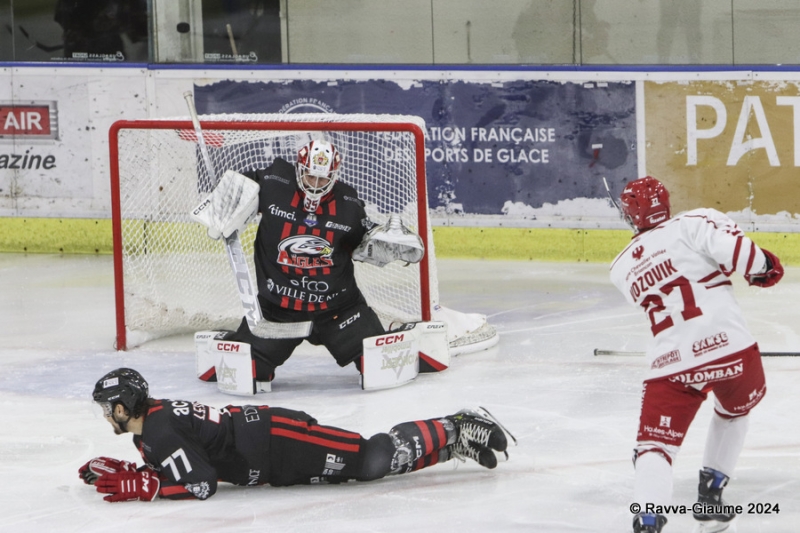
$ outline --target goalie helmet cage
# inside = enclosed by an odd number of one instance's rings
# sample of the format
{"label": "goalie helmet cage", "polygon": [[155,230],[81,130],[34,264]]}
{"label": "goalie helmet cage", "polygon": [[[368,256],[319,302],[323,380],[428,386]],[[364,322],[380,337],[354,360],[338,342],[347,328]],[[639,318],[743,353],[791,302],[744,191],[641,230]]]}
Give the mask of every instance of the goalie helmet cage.
{"label": "goalie helmet cage", "polygon": [[[217,185],[204,167],[192,122],[188,118],[123,121],[114,122],[109,132],[117,339],[117,349],[123,350],[159,337],[208,329],[237,329],[243,313],[222,241],[213,241],[206,236],[205,227],[190,221],[188,214]],[[344,156],[339,179],[356,188],[371,220],[382,225],[392,213],[399,213],[404,224],[420,233],[427,252],[420,263],[404,266],[397,261],[382,268],[355,262],[358,286],[386,326],[395,321],[405,322],[431,319],[431,310],[439,302],[432,233],[428,219],[425,172],[424,121],[418,117],[389,115],[283,114],[277,115],[201,115],[203,137],[217,176],[229,169],[241,172],[267,166],[278,156],[294,164],[298,148],[313,138],[331,141]],[[256,224],[251,224],[240,238],[252,273]],[[261,210],[279,210],[276,205]]]}

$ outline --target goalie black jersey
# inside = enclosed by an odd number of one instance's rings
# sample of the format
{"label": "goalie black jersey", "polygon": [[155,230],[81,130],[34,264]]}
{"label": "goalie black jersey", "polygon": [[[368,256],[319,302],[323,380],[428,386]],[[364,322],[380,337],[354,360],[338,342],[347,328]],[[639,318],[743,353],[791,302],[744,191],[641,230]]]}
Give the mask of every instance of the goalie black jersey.
{"label": "goalie black jersey", "polygon": [[336,182],[331,190],[321,201],[315,213],[309,213],[303,210],[303,194],[297,186],[294,166],[278,157],[269,168],[243,173],[260,184],[259,210],[262,216],[255,241],[255,263],[260,298],[285,309],[309,312],[335,309],[359,300],[361,294],[356,284],[351,254],[360,243],[370,224],[361,201],[354,188],[340,181]]}
{"label": "goalie black jersey", "polygon": [[157,399],[147,412],[141,435],[134,435],[133,440],[145,462],[158,473],[161,480],[160,497],[171,499],[197,498],[206,499],[216,492],[218,480],[238,485],[261,485],[268,482],[268,445],[271,424],[267,406],[230,406],[220,409],[196,403]]}

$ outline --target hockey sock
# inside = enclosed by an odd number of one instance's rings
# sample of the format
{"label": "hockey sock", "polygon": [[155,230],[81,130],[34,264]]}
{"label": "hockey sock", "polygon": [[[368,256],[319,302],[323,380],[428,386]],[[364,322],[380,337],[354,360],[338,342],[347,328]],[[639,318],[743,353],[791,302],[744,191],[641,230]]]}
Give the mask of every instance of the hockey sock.
{"label": "hockey sock", "polygon": [[673,488],[672,471],[672,466],[663,454],[657,451],[649,451],[640,455],[636,458],[635,467],[635,475],[633,500],[643,506],[648,503],[659,505],[668,505],[671,501]]}
{"label": "hockey sock", "polygon": [[446,446],[455,442],[457,434],[456,428],[452,422],[444,419],[433,419],[402,423],[392,428],[389,433],[392,439],[396,449],[392,462],[391,474],[399,474],[409,472],[449,459],[449,455],[445,451],[446,457],[441,452]]}
{"label": "hockey sock", "polygon": [[732,418],[725,418],[714,412],[707,438],[703,460],[703,466],[722,472],[729,476],[732,475],[743,446],[749,424],[749,416],[743,416]]}

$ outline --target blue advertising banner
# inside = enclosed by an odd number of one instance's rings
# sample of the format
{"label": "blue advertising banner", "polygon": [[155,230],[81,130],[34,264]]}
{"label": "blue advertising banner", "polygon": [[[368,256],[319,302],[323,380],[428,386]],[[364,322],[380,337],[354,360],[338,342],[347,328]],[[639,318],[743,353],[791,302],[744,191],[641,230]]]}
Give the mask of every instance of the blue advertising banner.
{"label": "blue advertising banner", "polygon": [[634,82],[608,82],[598,83],[519,80],[496,82],[420,80],[403,84],[390,80],[346,80],[324,81],[312,80],[274,81],[224,81],[195,87],[196,106],[201,114],[232,113],[295,113],[299,112],[380,113],[416,115],[424,119],[427,127],[426,156],[430,208],[436,211],[484,215],[514,214],[514,210],[536,208],[578,198],[603,199],[607,196],[601,177],[605,175],[615,195],[621,191],[623,183],[637,177],[636,143],[635,88]]}

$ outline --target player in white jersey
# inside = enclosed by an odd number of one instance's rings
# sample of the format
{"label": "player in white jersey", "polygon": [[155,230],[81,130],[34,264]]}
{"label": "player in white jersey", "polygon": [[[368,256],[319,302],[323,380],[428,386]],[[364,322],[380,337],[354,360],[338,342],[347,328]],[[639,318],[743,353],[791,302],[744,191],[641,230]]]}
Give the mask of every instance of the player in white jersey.
{"label": "player in white jersey", "polygon": [[700,479],[698,501],[692,511],[704,531],[724,531],[736,515],[722,502],[721,493],[732,474],[746,435],[749,411],[764,397],[766,386],[758,346],[748,330],[729,279],[736,270],[752,285],[770,287],[783,277],[783,268],[775,255],[758,247],[727,215],[713,209],[695,209],[670,218],[669,194],[663,184],[650,176],[628,183],[620,198],[620,211],[636,234],[629,245],[617,256],[611,266],[611,279],[631,305],[642,308],[649,320],[652,337],[647,349],[648,374],[644,382],[640,420],[634,457],[635,470],[634,501],[640,504],[642,512],[634,517],[633,528],[635,532],[659,533],[668,519],[655,507],[669,505],[672,493],[672,462],[697,411],[709,392],[714,392],[715,402],[714,415],[707,438]]}

